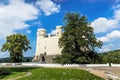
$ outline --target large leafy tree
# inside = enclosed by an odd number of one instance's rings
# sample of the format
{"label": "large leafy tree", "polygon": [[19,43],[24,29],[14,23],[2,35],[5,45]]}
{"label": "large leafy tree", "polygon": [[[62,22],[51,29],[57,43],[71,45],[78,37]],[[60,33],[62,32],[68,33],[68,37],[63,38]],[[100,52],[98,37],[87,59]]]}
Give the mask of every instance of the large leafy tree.
{"label": "large leafy tree", "polygon": [[64,18],[65,26],[63,26],[63,29],[64,31],[60,39],[59,40],[59,45],[61,49],[62,47],[62,55],[55,58],[54,60],[57,62],[64,63],[62,64],[67,63],[87,63],[94,62],[95,60],[96,57],[97,59],[97,55],[95,49],[97,47],[101,48],[100,47],[102,46],[102,42],[97,40],[93,31],[93,29],[90,25],[85,16],[81,16],[77,13],[67,13]]}
{"label": "large leafy tree", "polygon": [[10,52],[10,58],[11,62],[21,62],[23,57],[23,52],[25,52],[29,49],[31,49],[31,47],[29,45],[30,43],[26,36],[21,34],[12,34],[14,35],[7,36],[6,39],[6,43],[3,44],[1,51],[5,52],[6,51]]}

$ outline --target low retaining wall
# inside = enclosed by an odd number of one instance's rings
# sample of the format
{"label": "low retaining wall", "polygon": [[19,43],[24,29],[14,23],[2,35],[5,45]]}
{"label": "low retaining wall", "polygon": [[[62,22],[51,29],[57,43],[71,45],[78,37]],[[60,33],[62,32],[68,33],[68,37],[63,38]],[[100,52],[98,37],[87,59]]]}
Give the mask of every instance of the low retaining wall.
{"label": "low retaining wall", "polygon": [[42,63],[44,64],[40,63],[22,63],[23,66],[33,66],[46,67],[98,67],[103,66],[108,67],[110,65],[108,64],[63,64],[65,65],[59,64],[46,64]]}
{"label": "low retaining wall", "polygon": [[[63,64],[65,65],[59,64],[49,64],[36,62],[30,62],[28,63],[0,63],[0,66],[19,66],[17,65],[22,66],[29,66],[42,67],[109,67],[110,64],[109,63],[105,64]],[[111,63],[111,67],[120,67],[120,64],[115,64]]]}
{"label": "low retaining wall", "polygon": [[120,67],[120,64],[115,64],[111,63],[111,66],[114,67]]}
{"label": "low retaining wall", "polygon": [[38,63],[22,63],[23,66],[30,66],[43,67],[61,67],[61,64],[50,64]]}
{"label": "low retaining wall", "polygon": [[105,64],[86,64],[86,67],[109,67],[109,63]]}

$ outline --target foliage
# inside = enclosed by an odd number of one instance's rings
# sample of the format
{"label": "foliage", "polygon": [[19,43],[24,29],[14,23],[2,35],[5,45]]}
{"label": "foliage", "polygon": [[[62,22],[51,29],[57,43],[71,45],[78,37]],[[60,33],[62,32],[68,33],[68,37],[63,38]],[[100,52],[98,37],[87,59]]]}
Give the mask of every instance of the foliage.
{"label": "foliage", "polygon": [[[8,57],[4,58],[0,58],[0,63],[10,63],[10,58]],[[23,57],[23,58],[22,62],[31,62],[33,58],[34,57]],[[28,60],[29,60],[30,61],[28,61]]]}
{"label": "foliage", "polygon": [[1,51],[5,52],[6,51],[10,52],[10,56],[11,62],[21,62],[23,57],[23,52],[25,52],[29,49],[31,49],[31,47],[29,45],[30,43],[26,36],[21,34],[12,34],[14,35],[7,36],[6,41],[7,42],[3,44]]}
{"label": "foliage", "polygon": [[34,80],[32,79],[37,80],[105,80],[88,72],[83,70],[77,69],[72,69],[68,68],[70,69],[60,68],[11,68],[9,69],[13,71],[11,72],[15,72],[15,74],[12,74],[1,79],[11,79],[11,78],[19,76],[19,75],[17,75],[19,72],[20,76],[24,74],[20,74],[23,72],[27,72],[26,71],[33,73],[31,74],[33,75],[19,79],[16,80]]}
{"label": "foliage", "polygon": [[10,61],[9,57],[5,57],[7,58],[0,58],[0,63],[5,63],[10,62]]}
{"label": "foliage", "polygon": [[62,62],[62,57],[58,55],[54,58],[53,57],[53,62],[56,63],[62,63],[63,61]]}
{"label": "foliage", "polygon": [[7,75],[11,74],[11,71],[8,69],[3,67],[1,68],[0,69],[0,75]]}
{"label": "foliage", "polygon": [[102,53],[99,54],[101,60],[99,60],[99,63],[115,63],[120,64],[120,50],[115,50],[113,51]]}
{"label": "foliage", "polygon": [[[93,31],[93,29],[89,24],[85,16],[82,16],[77,13],[67,13],[64,18],[65,26],[63,28],[64,31],[60,39],[59,40],[59,47],[62,48],[62,52],[60,53],[62,53],[61,57],[57,57],[59,56],[55,57],[60,59],[60,61],[57,61],[57,62],[65,64],[66,63],[87,63],[96,62],[94,61],[97,55],[95,49],[96,47],[100,48],[102,46],[102,42],[101,41],[97,41],[97,40]],[[55,59],[53,60],[57,60],[59,59]]]}

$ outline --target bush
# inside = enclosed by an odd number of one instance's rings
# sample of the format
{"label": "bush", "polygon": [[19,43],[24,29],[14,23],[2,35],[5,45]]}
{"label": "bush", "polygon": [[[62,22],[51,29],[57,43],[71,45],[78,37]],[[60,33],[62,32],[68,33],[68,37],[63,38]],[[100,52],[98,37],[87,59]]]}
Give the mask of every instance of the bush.
{"label": "bush", "polygon": [[1,68],[0,69],[0,75],[7,75],[11,74],[11,71],[8,69],[3,67]]}

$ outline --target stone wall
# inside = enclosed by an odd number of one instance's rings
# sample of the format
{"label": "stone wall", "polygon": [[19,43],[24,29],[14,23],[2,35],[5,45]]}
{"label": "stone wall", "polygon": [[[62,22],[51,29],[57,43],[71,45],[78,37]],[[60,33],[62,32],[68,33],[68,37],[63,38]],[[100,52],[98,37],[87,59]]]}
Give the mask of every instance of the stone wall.
{"label": "stone wall", "polygon": [[54,57],[55,59],[56,55],[47,55],[46,58],[46,63],[53,63],[54,62],[53,59]]}

